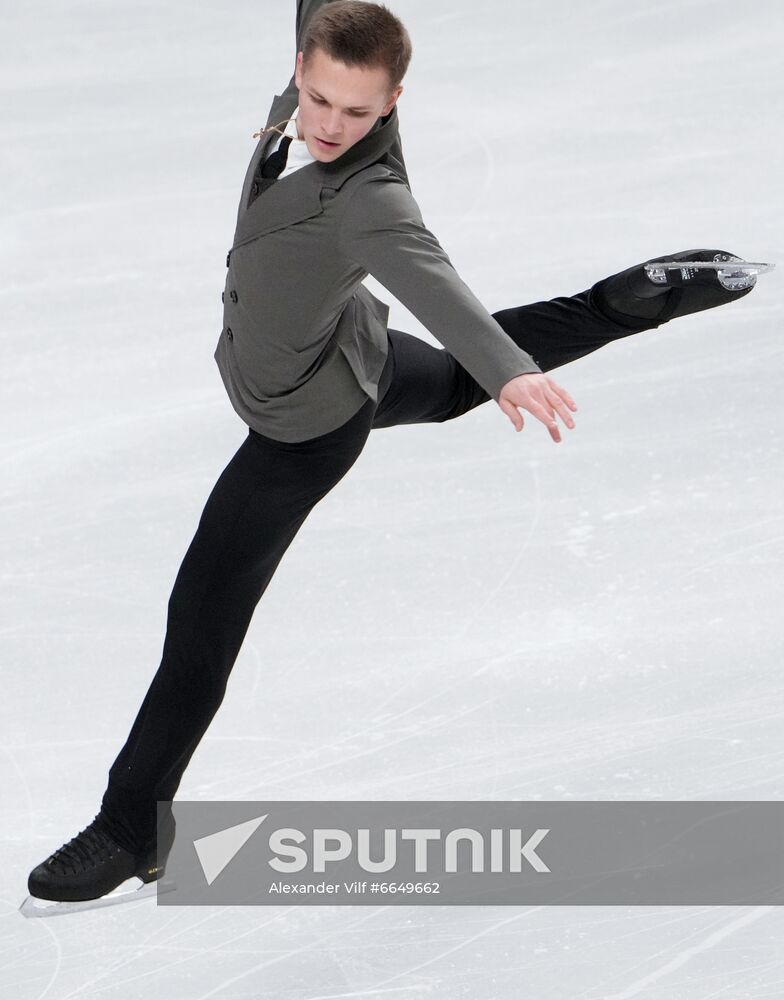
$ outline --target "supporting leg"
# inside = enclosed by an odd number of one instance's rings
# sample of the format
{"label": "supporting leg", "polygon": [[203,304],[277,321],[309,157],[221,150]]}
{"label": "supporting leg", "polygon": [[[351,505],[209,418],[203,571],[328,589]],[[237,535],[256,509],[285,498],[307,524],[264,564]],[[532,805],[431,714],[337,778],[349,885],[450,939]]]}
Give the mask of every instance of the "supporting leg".
{"label": "supporting leg", "polygon": [[124,849],[137,853],[154,836],[157,800],[172,800],[187,764],[223,700],[227,681],[258,603],[285,552],[312,509],[348,471],[360,453],[370,429],[374,404],[370,399],[353,418],[339,429],[302,443],[288,444],[271,440],[252,431],[215,484],[178,573],[169,602],[162,661],[138,713],[126,743],[111,768],[101,811],[109,832]]}

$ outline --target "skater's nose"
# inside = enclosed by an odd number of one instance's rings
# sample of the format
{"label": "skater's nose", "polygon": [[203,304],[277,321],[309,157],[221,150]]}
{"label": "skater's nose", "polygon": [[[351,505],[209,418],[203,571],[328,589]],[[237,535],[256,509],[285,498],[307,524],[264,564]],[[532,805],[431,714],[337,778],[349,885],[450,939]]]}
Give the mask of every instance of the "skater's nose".
{"label": "skater's nose", "polygon": [[341,120],[339,111],[333,109],[322,122],[322,134],[326,141],[337,142],[341,131]]}

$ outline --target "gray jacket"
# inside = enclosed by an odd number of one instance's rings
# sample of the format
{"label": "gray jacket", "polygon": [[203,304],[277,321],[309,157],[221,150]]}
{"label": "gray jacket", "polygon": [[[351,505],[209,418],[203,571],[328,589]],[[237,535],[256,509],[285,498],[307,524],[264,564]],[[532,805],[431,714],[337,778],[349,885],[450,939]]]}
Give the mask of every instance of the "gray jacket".
{"label": "gray jacket", "polygon": [[[541,371],[531,357],[515,345],[458,275],[438,240],[425,226],[409,186],[398,131],[396,107],[360,141],[331,163],[314,162],[279,180],[248,205],[256,165],[274,148],[280,133],[270,132],[260,138],[245,177],[225,287],[223,328],[214,355],[231,402],[243,421],[261,434],[283,442],[298,442],[330,432],[350,419],[369,397],[377,400],[378,381],[386,358],[388,307],[360,283],[369,273],[402,302],[496,401],[505,382],[520,374]],[[293,76],[284,92],[274,97],[266,125],[276,124],[292,116],[299,103]],[[297,51],[308,20],[326,0],[297,0]]]}

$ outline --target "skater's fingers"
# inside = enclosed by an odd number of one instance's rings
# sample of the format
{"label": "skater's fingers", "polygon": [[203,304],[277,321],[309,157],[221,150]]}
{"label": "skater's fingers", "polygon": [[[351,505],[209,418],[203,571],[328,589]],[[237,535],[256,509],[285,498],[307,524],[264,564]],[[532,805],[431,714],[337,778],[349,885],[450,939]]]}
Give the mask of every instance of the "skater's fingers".
{"label": "skater's fingers", "polygon": [[518,432],[522,431],[524,426],[524,419],[517,406],[506,400],[502,394],[499,403],[500,408],[513,424]]}
{"label": "skater's fingers", "polygon": [[524,408],[546,426],[553,441],[560,444],[561,436],[557,421],[558,415],[567,427],[574,427],[574,422],[565,407],[576,408],[573,399],[556,383],[539,373],[531,373],[514,378],[502,389],[498,402],[501,409],[512,422],[518,432],[522,430],[524,425],[520,410]]}
{"label": "skater's fingers", "polygon": [[565,404],[560,397],[551,394],[548,401],[558,414],[566,426],[571,429],[575,428],[575,423],[567,409]]}
{"label": "skater's fingers", "polygon": [[551,390],[557,394],[566,404],[571,410],[575,411],[577,410],[577,406],[570,394],[562,387],[557,384],[552,379],[548,379],[548,383]]}
{"label": "skater's fingers", "polygon": [[556,419],[556,414],[570,430],[575,426],[574,421],[566,408],[565,402],[548,387],[544,387],[539,398],[531,400],[527,407],[529,411],[547,426],[553,440],[560,442],[561,438]]}
{"label": "skater's fingers", "polygon": [[560,432],[555,418],[555,414],[553,410],[535,402],[528,405],[529,412],[546,426],[554,442],[560,443],[561,439]]}

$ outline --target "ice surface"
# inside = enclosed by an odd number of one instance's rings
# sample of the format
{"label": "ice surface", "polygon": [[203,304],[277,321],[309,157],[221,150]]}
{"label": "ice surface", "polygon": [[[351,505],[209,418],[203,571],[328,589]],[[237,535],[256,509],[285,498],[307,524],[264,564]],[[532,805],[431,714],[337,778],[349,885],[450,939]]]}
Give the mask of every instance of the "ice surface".
{"label": "ice surface", "polygon": [[[2,51],[2,318],[3,702],[0,708],[0,779],[3,791],[0,996],[16,999],[310,1000],[346,997],[614,1000],[776,996],[781,990],[783,913],[767,907],[156,908],[151,900],[48,922],[18,916],[29,869],[93,818],[107,775],[159,661],[168,594],[210,488],[246,433],[225,395],[212,355],[221,324],[220,292],[252,135],[292,72],[294,2],[39,2],[4,6]],[[611,346],[557,373],[578,402],[577,426],[558,447],[531,418],[519,436],[493,402],[451,423],[388,429],[373,433],[359,462],[305,523],[258,608],[223,705],[180,786],[181,798],[390,799],[778,799],[784,794],[781,678],[782,474],[782,267],[741,301]],[[685,247],[718,246],[751,260],[782,261],[782,5],[775,0],[661,3],[395,0],[416,49],[399,110],[414,194],[459,271],[491,310],[581,290],[605,274]],[[432,338],[397,304],[390,325]]]}

